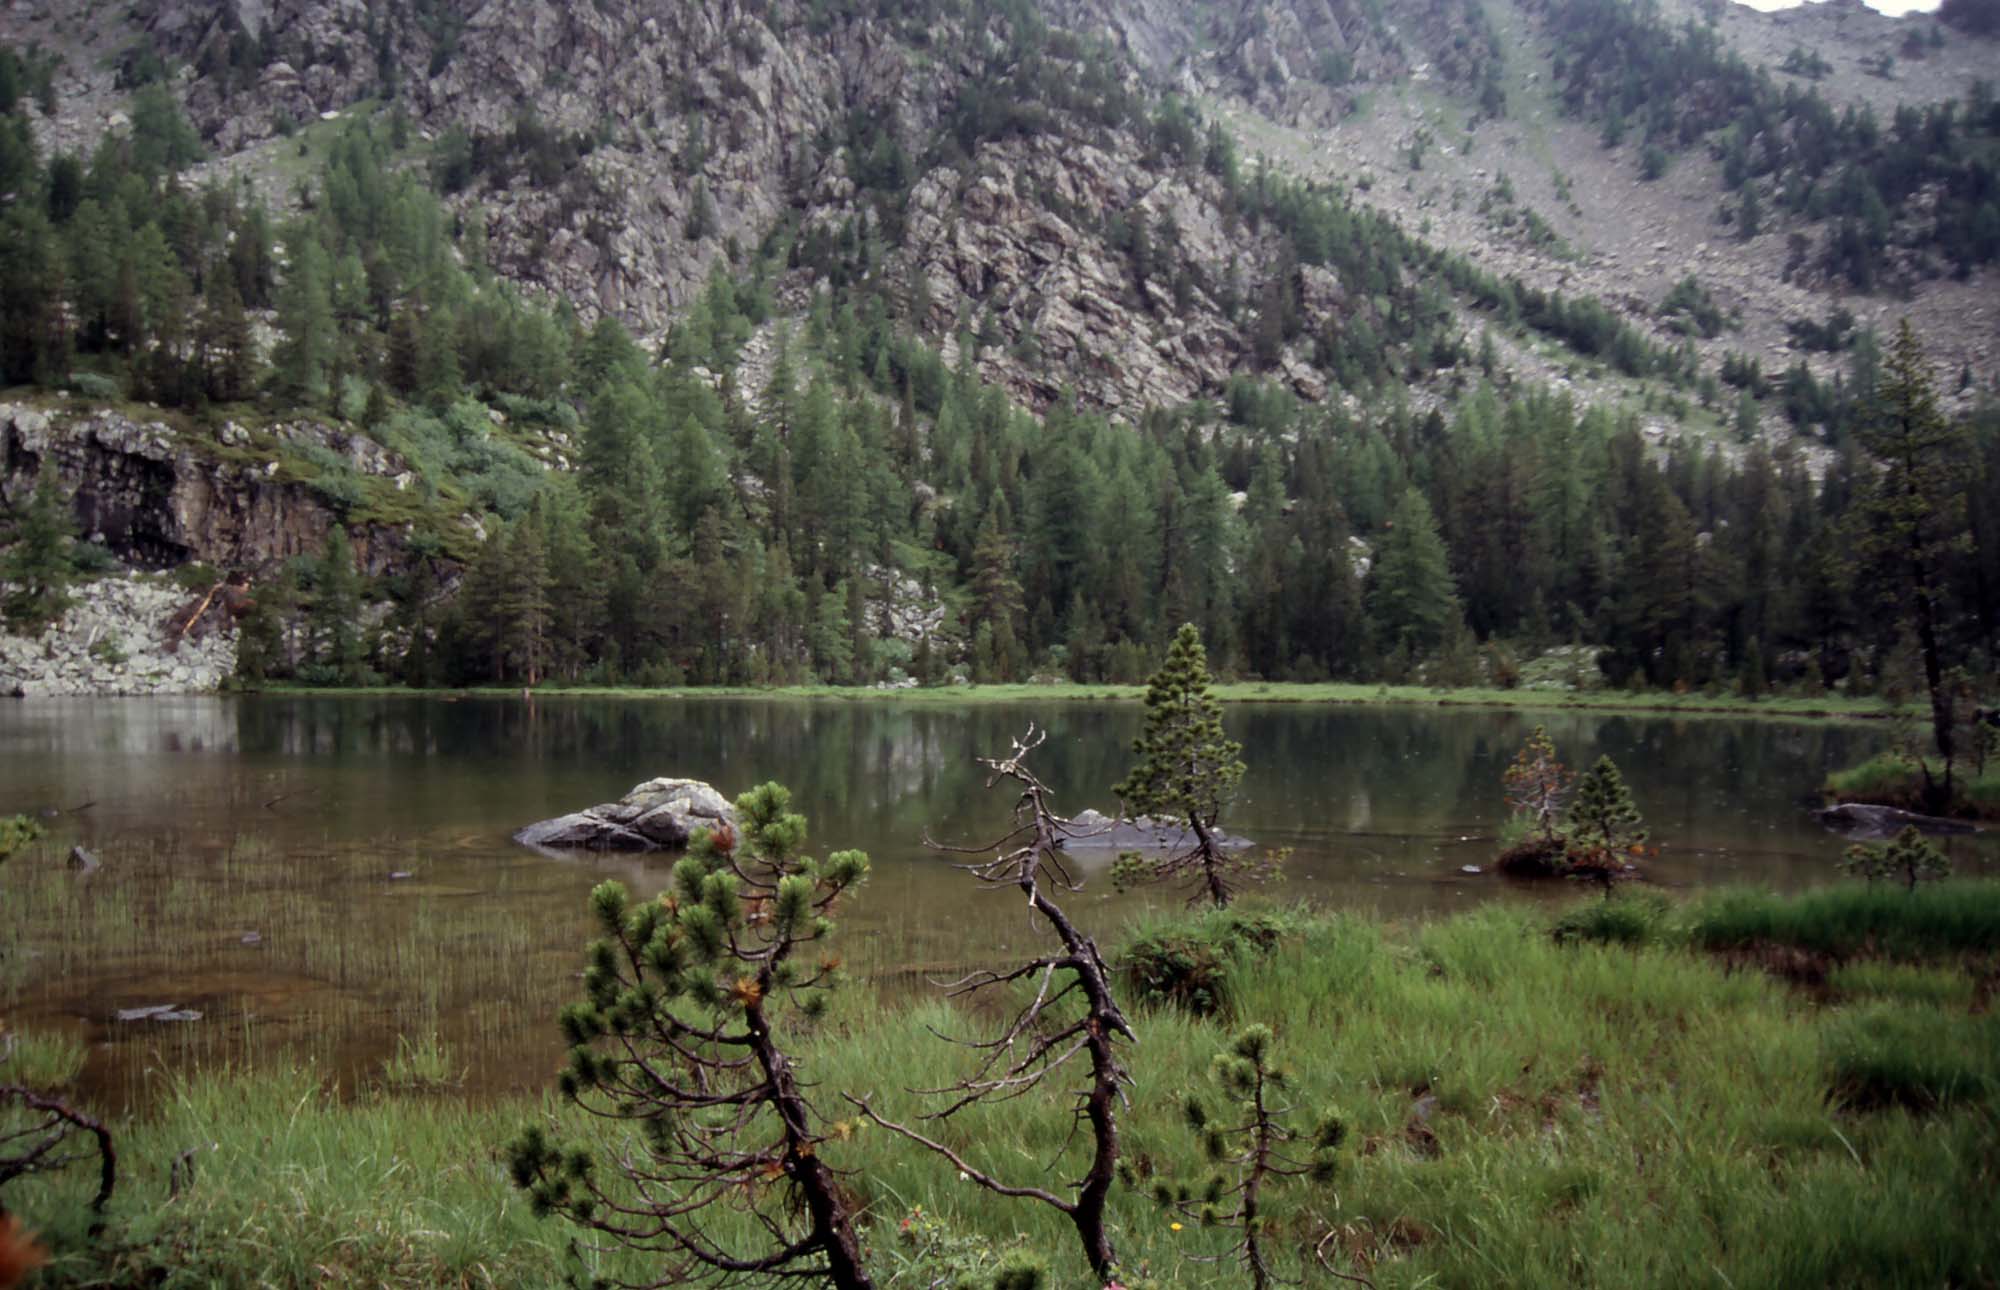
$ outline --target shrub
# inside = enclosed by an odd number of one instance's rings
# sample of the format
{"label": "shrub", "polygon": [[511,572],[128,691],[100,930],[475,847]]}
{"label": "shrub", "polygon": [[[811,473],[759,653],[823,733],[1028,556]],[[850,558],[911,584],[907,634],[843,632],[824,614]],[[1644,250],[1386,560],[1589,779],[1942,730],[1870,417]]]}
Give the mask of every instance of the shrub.
{"label": "shrub", "polygon": [[1172,1007],[1196,1017],[1225,1016],[1233,1014],[1232,972],[1254,956],[1265,956],[1275,949],[1289,927],[1278,915],[1212,911],[1198,918],[1181,920],[1137,933],[1113,955],[1130,980],[1132,997],[1141,1004]]}

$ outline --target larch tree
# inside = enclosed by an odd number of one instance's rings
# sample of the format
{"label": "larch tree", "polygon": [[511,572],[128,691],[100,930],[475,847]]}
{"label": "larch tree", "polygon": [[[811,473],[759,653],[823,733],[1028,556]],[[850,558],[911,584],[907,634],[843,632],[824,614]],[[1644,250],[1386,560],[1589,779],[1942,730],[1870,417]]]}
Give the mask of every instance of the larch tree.
{"label": "larch tree", "polygon": [[1429,503],[1416,488],[1408,488],[1395,505],[1369,575],[1368,605],[1383,651],[1401,648],[1412,657],[1437,648],[1460,618],[1461,610],[1446,550]]}

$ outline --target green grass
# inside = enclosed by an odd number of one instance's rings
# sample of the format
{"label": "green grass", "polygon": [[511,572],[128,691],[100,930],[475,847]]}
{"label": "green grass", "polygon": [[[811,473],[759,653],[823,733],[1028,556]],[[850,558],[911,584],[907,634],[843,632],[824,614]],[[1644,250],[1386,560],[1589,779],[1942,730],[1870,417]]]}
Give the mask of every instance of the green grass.
{"label": "green grass", "polygon": [[[1828,775],[1823,790],[1832,800],[1880,803],[1912,809],[1920,808],[1922,800],[1922,780],[1918,766],[1910,757],[1893,751],[1881,753],[1856,766]],[[1965,813],[1990,818],[2000,818],[2000,759],[1978,769],[1966,764],[1956,768],[1954,789]],[[1942,767],[1933,761],[1932,772],[1941,776]]]}
{"label": "green grass", "polygon": [[1954,955],[1989,955],[2000,951],[2000,880],[1949,880],[1925,884],[1911,892],[1896,884],[1851,883],[1784,897],[1748,890],[1723,891],[1697,899],[1686,912],[1688,939],[1697,947],[1716,951],[1748,948],[1763,944],[1786,946],[1840,958],[1875,956],[1912,960]]}
{"label": "green grass", "polygon": [[[1633,711],[1678,714],[1734,714],[1781,718],[1879,719],[1902,715],[1904,711],[1877,699],[1833,695],[1748,699],[1722,694],[1597,690],[1573,691],[1244,681],[1217,683],[1211,691],[1224,702],[1448,707],[1470,706],[1535,710]],[[712,698],[813,699],[951,706],[1060,702],[1143,701],[1145,686],[1062,682],[1053,684],[987,684],[888,690],[855,686],[689,687],[666,688],[542,685],[532,691],[537,699],[576,697],[686,700]],[[490,696],[519,698],[520,687],[484,687],[462,690],[415,690],[392,686],[337,690],[287,685],[265,686],[268,693]]]}
{"label": "green grass", "polygon": [[[1232,959],[1232,1021],[1197,1019],[1174,1007],[1135,1008],[1124,1156],[1143,1175],[1201,1177],[1200,1150],[1178,1114],[1182,1092],[1208,1086],[1210,1060],[1245,1020],[1271,1024],[1300,1120],[1332,1106],[1351,1129],[1336,1180],[1273,1188],[1268,1211],[1283,1274],[1297,1278],[1321,1240],[1343,1271],[1365,1272],[1376,1286],[1916,1286],[1993,1284],[2000,1275],[2000,1133],[1994,1118],[2000,1019],[1969,1013],[1964,973],[1947,964],[1857,964],[1843,970],[1847,998],[1817,999],[1663,936],[1617,944],[1555,940],[1544,912],[1488,906],[1449,920],[1407,926],[1348,914],[1291,915],[1275,948]],[[383,1092],[356,1097],[313,1069],[193,1075],[122,1140],[128,1175],[102,1242],[84,1235],[80,1178],[10,1188],[6,1202],[49,1236],[59,1258],[45,1285],[152,1279],[163,1285],[550,1285],[572,1267],[568,1229],[533,1217],[505,1180],[500,1147],[527,1120],[576,1121],[552,1101],[487,1104]],[[830,1127],[823,1151],[869,1208],[864,1242],[883,1286],[928,1286],[948,1267],[989,1269],[1008,1250],[1047,1256],[1054,1287],[1090,1284],[1064,1219],[1039,1206],[993,1199],[893,1135],[854,1126],[833,1091],[869,1094],[890,1118],[918,1115],[927,1103],[908,1089],[950,1083],[969,1057],[930,1033],[980,1033],[993,1019],[929,1000],[897,1009],[855,989],[799,1054]],[[977,1108],[933,1130],[1009,1180],[1056,1187],[1079,1167],[1068,1092],[1058,1084],[1001,1107]],[[1129,1279],[1192,1287],[1240,1282],[1224,1264],[1228,1234],[1171,1222],[1139,1189],[1118,1189],[1111,1219]],[[1831,944],[1896,923],[1883,896],[1859,886],[1817,896],[1659,905],[1657,925],[1804,934],[1822,920],[1844,928]],[[1948,884],[1895,900],[1930,912],[1901,920],[1927,954],[1992,951],[1988,936],[1944,915],[1944,902],[2000,910],[2000,884]],[[163,1204],[173,1159],[192,1148],[197,1172],[178,1200]],[[643,1274],[631,1260],[589,1270]]]}

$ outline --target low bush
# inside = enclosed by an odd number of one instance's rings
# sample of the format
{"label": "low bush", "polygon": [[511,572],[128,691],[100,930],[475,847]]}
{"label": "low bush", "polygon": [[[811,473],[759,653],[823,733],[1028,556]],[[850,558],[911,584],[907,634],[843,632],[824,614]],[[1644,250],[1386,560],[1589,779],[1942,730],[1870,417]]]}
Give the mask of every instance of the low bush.
{"label": "low bush", "polygon": [[1141,1005],[1174,1007],[1193,1017],[1232,1016],[1232,972],[1251,958],[1269,955],[1292,925],[1279,914],[1216,910],[1205,915],[1143,925],[1118,949],[1113,959],[1131,983],[1130,998]]}

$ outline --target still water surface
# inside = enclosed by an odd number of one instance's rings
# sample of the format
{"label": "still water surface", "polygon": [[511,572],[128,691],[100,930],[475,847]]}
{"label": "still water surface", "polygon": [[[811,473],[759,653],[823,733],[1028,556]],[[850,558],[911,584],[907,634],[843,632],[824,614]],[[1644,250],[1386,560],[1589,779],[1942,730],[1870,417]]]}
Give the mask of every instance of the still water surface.
{"label": "still water surface", "polygon": [[[542,858],[512,845],[508,835],[525,822],[608,800],[655,774],[704,778],[731,796],[768,778],[789,784],[818,849],[861,847],[875,862],[869,887],[842,915],[841,938],[857,969],[894,982],[981,960],[1034,941],[1012,893],[979,893],[922,839],[982,842],[1004,831],[1012,799],[986,789],[974,756],[1000,752],[1033,721],[1050,733],[1035,763],[1065,810],[1116,809],[1107,788],[1126,772],[1138,705],[1070,703],[946,706],[878,701],[289,698],[23,701],[0,705],[0,813],[56,811],[38,883],[0,869],[0,934],[17,942],[0,967],[0,1013],[72,1030],[89,1045],[94,1086],[131,1093],[148,1072],[306,1051],[361,1084],[416,1030],[441,1034],[470,1090],[538,1088],[558,1055],[548,1018],[574,985],[587,889],[607,875],[656,890],[666,864],[625,857]],[[1489,899],[1572,899],[1460,871],[1489,861],[1504,814],[1499,776],[1532,724],[1544,722],[1573,767],[1609,753],[1621,766],[1661,850],[1648,873],[1668,888],[1739,881],[1790,889],[1832,881],[1844,841],[1817,828],[1805,808],[1825,772],[1873,752],[1887,735],[1881,726],[1587,713],[1234,704],[1225,722],[1250,768],[1228,826],[1262,844],[1294,848],[1279,899],[1423,917]],[[1178,903],[1162,892],[1117,896],[1091,865],[1076,907],[1108,942],[1137,913]],[[117,1010],[157,1003],[199,1008],[203,1022],[175,1027],[115,1022]],[[46,880],[50,863],[74,843],[93,849],[107,865],[87,882]],[[1960,868],[1998,868],[1990,840],[1957,845]]]}

